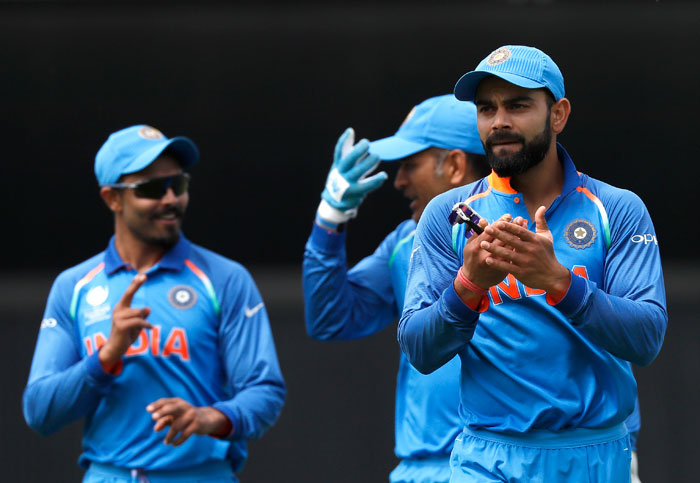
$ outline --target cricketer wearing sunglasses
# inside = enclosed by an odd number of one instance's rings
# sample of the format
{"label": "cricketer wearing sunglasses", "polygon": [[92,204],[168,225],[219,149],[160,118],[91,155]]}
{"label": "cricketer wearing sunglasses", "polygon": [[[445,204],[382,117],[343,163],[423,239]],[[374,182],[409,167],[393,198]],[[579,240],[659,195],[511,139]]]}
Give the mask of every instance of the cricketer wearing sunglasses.
{"label": "cricketer wearing sunglasses", "polygon": [[78,463],[87,469],[83,482],[133,482],[234,481],[247,456],[246,440],[257,438],[278,418],[286,393],[263,301],[249,273],[241,265],[187,241],[180,228],[189,199],[187,170],[198,161],[198,149],[187,137],[168,138],[150,126],[136,125],[113,133],[99,150],[94,165],[102,199],[114,214],[115,232],[106,250],[61,273],[51,287],[22,404],[27,423],[41,434],[49,434],[75,420],[84,419],[83,450]]}
{"label": "cricketer wearing sunglasses", "polygon": [[[572,482],[629,483],[632,449],[626,421],[635,408],[636,384],[630,364],[649,365],[661,349],[667,323],[666,300],[658,245],[650,216],[640,197],[579,172],[564,147],[557,142],[571,111],[560,70],[548,55],[532,47],[508,45],[494,51],[456,83],[455,97],[477,104],[477,127],[493,172],[487,178],[436,197],[427,207],[417,227],[404,307],[398,335],[403,352],[419,371],[430,374],[458,355],[461,361],[460,415],[464,426],[451,455],[452,482]],[[481,218],[482,233],[473,232],[466,223],[450,225],[449,214],[458,203],[467,203]]]}
{"label": "cricketer wearing sunglasses", "polygon": [[[397,320],[403,306],[406,278],[416,224],[429,201],[443,191],[477,180],[489,172],[476,127],[476,109],[473,104],[460,102],[450,94],[428,99],[414,107],[395,135],[369,143],[365,139],[353,145],[353,132],[349,128],[338,140],[333,164],[304,255],[303,276],[307,331],[311,337],[321,340],[352,340],[370,336]],[[402,355],[399,364],[395,401],[395,455],[402,460],[389,476],[391,483],[446,483],[450,478],[449,457],[455,439],[462,427],[457,410],[459,403],[459,361],[456,357],[430,376],[420,374]],[[345,233],[341,226],[351,219],[367,194],[381,185],[387,175],[382,172],[366,178],[380,160],[401,163],[393,185],[410,199],[411,218],[403,222],[387,235],[375,252],[348,270],[345,257]]]}

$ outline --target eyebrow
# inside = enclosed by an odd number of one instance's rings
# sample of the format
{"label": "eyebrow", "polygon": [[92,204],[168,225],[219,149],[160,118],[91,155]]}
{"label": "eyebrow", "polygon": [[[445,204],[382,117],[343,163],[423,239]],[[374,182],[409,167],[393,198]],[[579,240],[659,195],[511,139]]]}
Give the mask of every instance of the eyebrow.
{"label": "eyebrow", "polygon": [[[503,104],[512,104],[525,101],[534,102],[534,98],[526,95],[521,95],[523,96],[518,96],[506,99],[503,102]],[[475,102],[476,105],[492,105],[493,103],[492,101],[483,99],[476,99]]]}

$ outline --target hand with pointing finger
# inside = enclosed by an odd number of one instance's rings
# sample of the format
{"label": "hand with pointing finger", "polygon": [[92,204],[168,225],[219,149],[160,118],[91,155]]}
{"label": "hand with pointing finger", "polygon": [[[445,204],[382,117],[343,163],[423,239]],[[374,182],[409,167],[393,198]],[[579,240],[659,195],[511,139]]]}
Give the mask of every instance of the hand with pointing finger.
{"label": "hand with pointing finger", "polygon": [[146,280],[146,274],[137,274],[132,280],[120,300],[114,308],[112,316],[112,325],[109,337],[99,352],[99,360],[104,368],[116,364],[136,340],[142,330],[152,328],[151,324],[145,320],[150,313],[150,308],[132,308],[131,305],[134,295]]}

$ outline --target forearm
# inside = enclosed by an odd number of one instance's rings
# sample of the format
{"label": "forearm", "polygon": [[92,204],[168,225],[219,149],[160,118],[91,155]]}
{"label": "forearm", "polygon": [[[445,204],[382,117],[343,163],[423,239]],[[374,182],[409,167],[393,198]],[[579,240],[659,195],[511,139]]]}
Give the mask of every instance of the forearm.
{"label": "forearm", "polygon": [[38,378],[30,381],[25,390],[23,397],[23,412],[28,425],[41,434],[51,434],[66,425],[87,415],[96,407],[114,377],[103,370],[96,354],[79,361],[65,370]]}
{"label": "forearm", "polygon": [[441,297],[431,305],[413,312],[405,312],[399,324],[398,337],[401,348],[413,366],[425,375],[434,371],[452,359],[472,338],[478,319],[478,312],[470,309],[459,297],[451,283],[443,292]]}
{"label": "forearm", "polygon": [[215,403],[212,407],[222,412],[231,422],[233,429],[227,438],[234,439],[258,439],[276,421],[281,411],[284,402],[286,390],[282,381],[269,380],[242,390],[232,399]]}
{"label": "forearm", "polygon": [[660,351],[667,323],[667,314],[663,304],[652,298],[642,298],[632,299],[611,295],[598,288],[596,284],[576,275],[572,275],[572,283],[566,296],[556,305],[571,321],[572,325],[580,330],[593,342],[602,347],[615,356],[639,365],[649,365]]}
{"label": "forearm", "polygon": [[386,265],[379,267],[379,263],[370,262],[369,257],[349,273],[346,262],[344,235],[332,234],[315,225],[311,236],[306,245],[303,266],[302,280],[305,303],[305,317],[307,332],[311,338],[322,340],[347,340],[365,337],[379,331],[396,318],[396,309],[390,285],[390,279]]}

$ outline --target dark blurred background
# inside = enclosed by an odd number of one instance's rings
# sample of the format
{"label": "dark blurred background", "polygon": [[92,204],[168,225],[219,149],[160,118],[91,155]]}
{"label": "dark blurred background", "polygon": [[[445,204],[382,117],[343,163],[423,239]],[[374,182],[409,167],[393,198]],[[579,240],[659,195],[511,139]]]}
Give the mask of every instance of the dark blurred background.
{"label": "dark blurred background", "polygon": [[[665,347],[651,367],[637,368],[643,421],[639,452],[643,482],[696,482],[700,358],[698,225],[696,221],[698,165],[700,6],[696,2],[532,0],[461,2],[278,2],[146,1],[0,2],[0,85],[3,167],[0,188],[6,231],[0,239],[5,254],[0,274],[0,358],[4,372],[1,397],[0,460],[6,463],[3,481],[78,481],[79,423],[45,439],[25,426],[19,404],[50,282],[60,271],[104,249],[112,229],[112,218],[99,199],[92,169],[95,153],[111,132],[136,123],[152,124],[169,136],[188,135],[200,146],[201,162],[194,169],[186,231],[190,239],[249,266],[266,300],[290,394],[279,423],[255,444],[241,480],[268,482],[384,481],[393,465],[393,390],[398,357],[394,326],[363,342],[328,344],[311,341],[305,335],[299,278],[302,254],[338,135],[349,125],[362,137],[374,139],[393,134],[412,106],[428,97],[450,92],[458,78],[498,46],[513,43],[537,46],[551,55],[563,72],[573,113],[561,140],[582,172],[640,194],[654,220],[664,262],[670,318]],[[393,227],[409,215],[408,203],[389,184],[368,198],[348,232],[349,258],[353,262],[370,253]]]}

